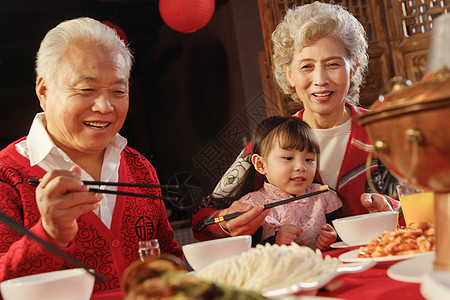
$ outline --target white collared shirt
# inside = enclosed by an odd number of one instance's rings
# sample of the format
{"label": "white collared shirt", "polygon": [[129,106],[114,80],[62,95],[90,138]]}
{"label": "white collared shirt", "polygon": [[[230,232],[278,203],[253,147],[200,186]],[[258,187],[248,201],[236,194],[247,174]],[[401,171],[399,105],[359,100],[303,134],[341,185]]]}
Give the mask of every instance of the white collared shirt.
{"label": "white collared shirt", "polygon": [[[53,169],[69,169],[76,164],[60,149],[54,144],[46,129],[45,113],[37,113],[34,119],[26,139],[16,145],[16,150],[21,154],[30,160],[30,165],[33,166],[37,165],[46,171]],[[118,182],[118,173],[120,162],[120,154],[127,144],[127,140],[123,137],[117,134],[106,149],[101,172],[101,181]],[[109,229],[111,226],[112,218],[116,200],[116,195],[107,194],[103,194],[103,198],[100,202],[100,205],[94,212]],[[81,180],[95,180],[86,171],[82,169]],[[107,187],[108,189],[117,190],[117,187]],[[105,188],[104,186],[99,188]]]}

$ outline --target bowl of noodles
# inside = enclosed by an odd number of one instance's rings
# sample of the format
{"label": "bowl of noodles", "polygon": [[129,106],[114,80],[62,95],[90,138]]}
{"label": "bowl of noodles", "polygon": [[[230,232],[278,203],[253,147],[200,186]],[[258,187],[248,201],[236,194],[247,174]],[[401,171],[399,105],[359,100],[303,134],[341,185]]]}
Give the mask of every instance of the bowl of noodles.
{"label": "bowl of noodles", "polygon": [[289,245],[259,245],[239,255],[217,261],[192,274],[199,279],[231,287],[240,290],[258,293],[269,299],[278,299],[285,296],[296,295],[315,295],[319,289],[323,288],[330,291],[340,287],[343,283],[342,274],[353,273],[364,271],[376,264],[372,261],[368,261],[349,264],[344,264],[337,259],[329,256],[323,256],[320,250],[314,250],[305,246],[300,246],[294,242]]}

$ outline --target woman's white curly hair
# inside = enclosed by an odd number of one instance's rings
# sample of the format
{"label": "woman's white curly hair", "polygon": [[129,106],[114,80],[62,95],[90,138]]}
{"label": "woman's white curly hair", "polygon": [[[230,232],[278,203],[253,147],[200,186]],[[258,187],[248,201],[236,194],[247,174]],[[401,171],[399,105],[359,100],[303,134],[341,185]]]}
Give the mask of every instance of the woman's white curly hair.
{"label": "woman's white curly hair", "polygon": [[324,37],[332,37],[342,41],[347,52],[348,58],[354,62],[358,62],[357,67],[351,81],[349,91],[345,101],[355,104],[359,104],[359,90],[364,78],[364,74],[367,69],[369,58],[367,52],[368,44],[365,31],[361,23],[341,5],[327,4],[326,3],[314,2],[314,3],[296,7],[288,10],[280,24],[278,25],[272,35],[274,72],[275,78],[282,92],[289,96],[296,102],[301,102],[295,91],[295,88],[291,86],[286,76],[285,67],[289,67],[295,53],[315,40]]}

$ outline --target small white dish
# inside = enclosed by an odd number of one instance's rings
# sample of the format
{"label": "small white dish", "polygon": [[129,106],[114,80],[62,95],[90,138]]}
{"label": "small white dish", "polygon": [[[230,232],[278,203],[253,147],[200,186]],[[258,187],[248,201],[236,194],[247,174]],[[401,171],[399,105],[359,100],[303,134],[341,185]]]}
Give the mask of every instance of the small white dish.
{"label": "small white dish", "polygon": [[2,299],[9,300],[25,299],[42,300],[90,300],[94,287],[95,277],[80,267],[75,269],[69,269],[31,275],[17,278],[5,281],[0,284]]}
{"label": "small white dish", "polygon": [[349,251],[342,254],[338,257],[339,260],[343,262],[354,262],[373,261],[379,264],[392,264],[396,262],[404,260],[418,257],[423,256],[430,255],[431,252],[419,253],[407,255],[388,256],[371,258],[358,258],[357,256],[359,249],[354,249],[356,250]]}
{"label": "small white dish", "polygon": [[251,248],[252,237],[249,235],[239,236],[229,237],[194,243],[182,246],[183,253],[187,261],[192,268],[197,271],[216,261],[240,254],[247,251]]}
{"label": "small white dish", "polygon": [[433,270],[433,262],[435,258],[435,252],[430,252],[426,255],[414,258],[399,262],[389,267],[387,274],[392,279],[405,282],[416,283],[421,283],[425,275]]}
{"label": "small white dish", "polygon": [[420,289],[423,296],[428,300],[435,300],[450,299],[450,271],[433,271],[427,273],[424,277]]}

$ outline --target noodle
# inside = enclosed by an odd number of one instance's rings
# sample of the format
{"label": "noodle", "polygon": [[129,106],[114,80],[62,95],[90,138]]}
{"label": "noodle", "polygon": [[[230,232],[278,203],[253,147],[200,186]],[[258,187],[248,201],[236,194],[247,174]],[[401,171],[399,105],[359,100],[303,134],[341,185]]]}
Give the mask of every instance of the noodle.
{"label": "noodle", "polygon": [[215,262],[197,272],[196,276],[202,279],[218,283],[226,284],[236,288],[262,293],[268,291],[289,287],[300,282],[314,282],[335,271],[341,264],[338,259],[327,256],[323,259],[320,250],[315,251],[308,247],[300,246],[294,242],[290,245],[259,245],[240,255]]}

